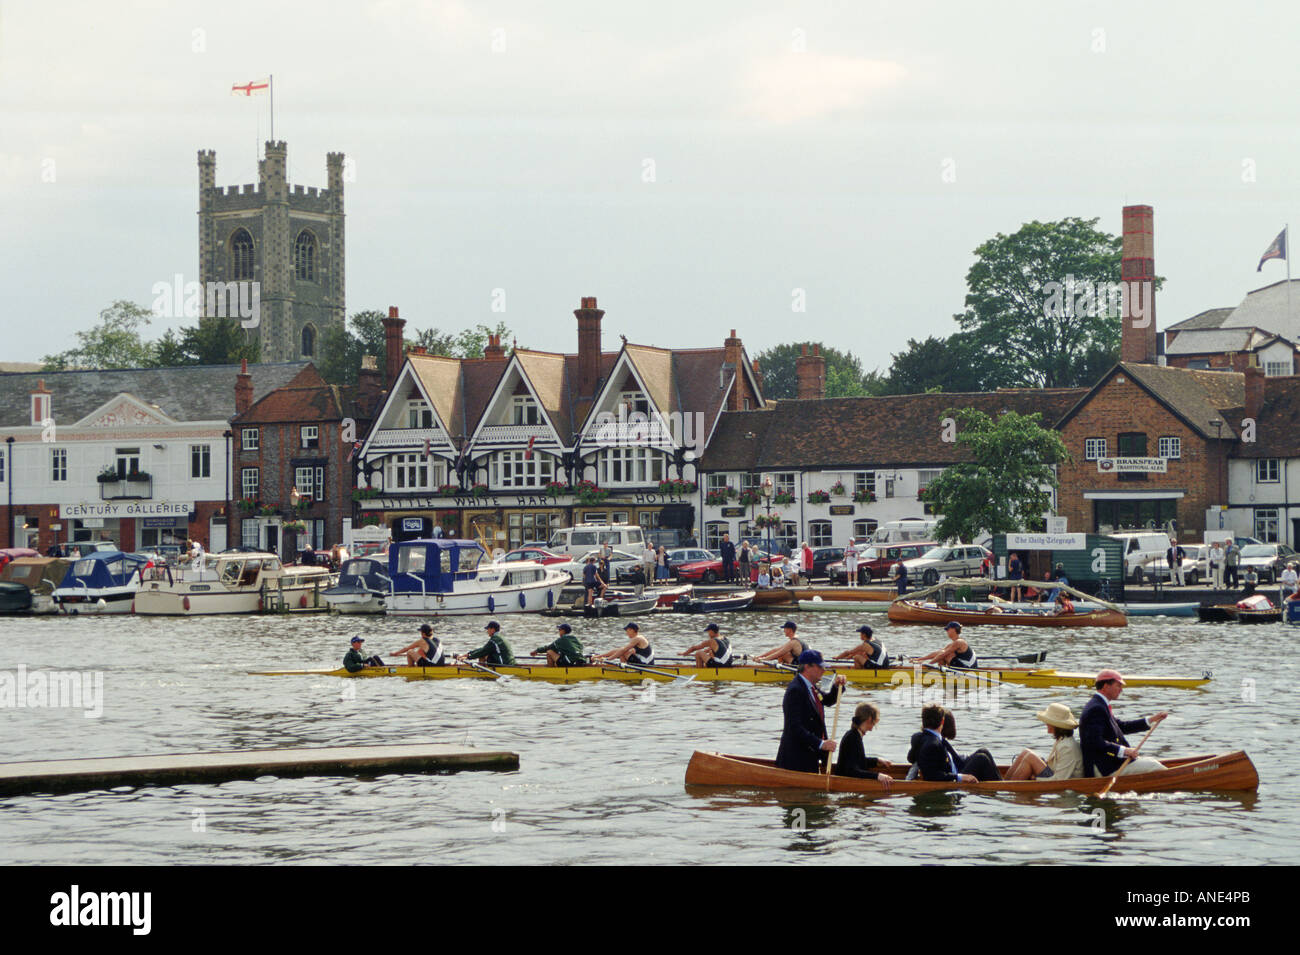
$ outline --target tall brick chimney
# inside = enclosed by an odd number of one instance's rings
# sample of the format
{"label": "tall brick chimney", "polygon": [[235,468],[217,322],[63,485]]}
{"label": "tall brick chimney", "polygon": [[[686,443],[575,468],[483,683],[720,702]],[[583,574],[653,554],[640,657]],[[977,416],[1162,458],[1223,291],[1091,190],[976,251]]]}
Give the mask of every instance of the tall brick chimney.
{"label": "tall brick chimney", "polygon": [[488,334],[488,342],[484,350],[483,359],[491,361],[504,362],[506,358],[505,350],[501,344],[500,335]]}
{"label": "tall brick chimney", "polygon": [[240,371],[237,375],[235,387],[235,409],[236,415],[241,415],[249,411],[253,402],[253,388],[251,375],[248,371],[247,360],[242,358]]}
{"label": "tall brick chimney", "polygon": [[361,361],[361,365],[358,375],[358,395],[357,400],[358,408],[362,415],[368,417],[373,417],[378,410],[382,399],[383,383],[379,370],[376,357],[371,355],[364,355]]}
{"label": "tall brick chimney", "polygon": [[1245,368],[1244,373],[1244,414],[1246,418],[1258,419],[1264,401],[1265,385],[1265,372],[1257,365],[1252,365]]}
{"label": "tall brick chimney", "polygon": [[760,392],[763,387],[764,381],[759,362],[757,359],[752,361],[752,372]]}
{"label": "tall brick chimney", "polygon": [[36,388],[32,390],[30,405],[31,410],[30,423],[32,427],[43,427],[46,420],[52,418],[52,399],[51,392],[47,389],[43,378],[38,380]]}
{"label": "tall brick chimney", "polygon": [[582,297],[580,309],[574,311],[578,324],[578,361],[577,366],[578,378],[577,385],[579,399],[594,399],[597,385],[600,375],[601,353],[601,321],[605,311],[598,309],[596,297]]}
{"label": "tall brick chimney", "polygon": [[808,345],[804,344],[801,348],[801,355],[796,359],[797,399],[822,399],[825,393],[825,359],[820,353],[820,346],[816,344],[812,346],[812,353],[809,354]]}
{"label": "tall brick chimney", "polygon": [[724,339],[724,363],[736,376],[727,401],[727,410],[734,411],[744,409],[744,398],[749,395],[742,365],[743,359],[743,344],[733,327],[728,338]]}
{"label": "tall brick chimney", "polygon": [[1154,287],[1155,272],[1154,263],[1153,207],[1145,205],[1123,207],[1123,222],[1121,278],[1125,288],[1121,335],[1121,361],[1154,364],[1156,360],[1157,346]]}
{"label": "tall brick chimney", "polygon": [[384,388],[391,391],[400,373],[404,361],[403,354],[403,334],[405,321],[399,317],[397,306],[390,306],[388,316],[383,321],[385,340],[385,371]]}

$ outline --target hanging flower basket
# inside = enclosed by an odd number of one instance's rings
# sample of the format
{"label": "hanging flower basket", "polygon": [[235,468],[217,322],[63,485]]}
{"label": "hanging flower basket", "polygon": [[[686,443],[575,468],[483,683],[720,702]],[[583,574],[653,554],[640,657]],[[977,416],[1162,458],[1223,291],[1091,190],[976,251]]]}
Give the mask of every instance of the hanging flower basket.
{"label": "hanging flower basket", "polygon": [[307,524],[303,521],[292,520],[282,523],[282,531],[289,532],[300,534],[305,533],[307,529]]}
{"label": "hanging flower basket", "polygon": [[680,479],[670,479],[659,482],[659,492],[666,494],[680,496],[696,492],[697,486],[694,482],[687,481]]}
{"label": "hanging flower basket", "polygon": [[760,529],[765,529],[770,528],[775,529],[779,529],[782,523],[782,516],[778,513],[774,513],[770,515],[762,514],[755,516],[752,522],[753,526]]}
{"label": "hanging flower basket", "polygon": [[815,490],[810,492],[807,498],[807,502],[811,504],[824,504],[829,502],[830,498],[830,493],[824,490]]}
{"label": "hanging flower basket", "polygon": [[545,492],[549,498],[554,499],[569,493],[570,489],[566,482],[550,482],[545,487]]}
{"label": "hanging flower basket", "polygon": [[836,481],[834,485],[830,488],[830,493],[835,496],[845,496],[846,490],[842,481]]}

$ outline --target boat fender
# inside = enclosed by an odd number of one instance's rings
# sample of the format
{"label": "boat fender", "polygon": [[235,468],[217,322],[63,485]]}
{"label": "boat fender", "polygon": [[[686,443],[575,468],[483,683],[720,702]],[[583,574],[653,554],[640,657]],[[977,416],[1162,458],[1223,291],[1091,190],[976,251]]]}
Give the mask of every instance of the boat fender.
{"label": "boat fender", "polygon": [[518,599],[519,605],[521,609],[526,609],[526,599],[524,593],[521,591],[518,595]]}
{"label": "boat fender", "polygon": [[547,594],[547,608],[552,609],[554,605],[554,591],[548,589]]}
{"label": "boat fender", "polygon": [[304,593],[300,598],[300,608],[307,608],[307,595]]}
{"label": "boat fender", "polygon": [[495,600],[493,596],[489,596],[487,605],[489,613],[495,612]]}
{"label": "boat fender", "polygon": [[257,603],[257,609],[259,613],[263,611],[264,605],[263,597],[259,595]]}
{"label": "boat fender", "polygon": [[190,610],[191,606],[190,598],[188,596],[184,596],[182,604],[183,604],[183,609],[187,611]]}

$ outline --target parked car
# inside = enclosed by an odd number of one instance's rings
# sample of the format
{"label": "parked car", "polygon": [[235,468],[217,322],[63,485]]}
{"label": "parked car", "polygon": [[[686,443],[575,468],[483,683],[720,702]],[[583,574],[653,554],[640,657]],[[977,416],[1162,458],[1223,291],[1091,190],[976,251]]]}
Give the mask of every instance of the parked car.
{"label": "parked car", "polygon": [[[674,576],[685,582],[700,582],[708,584],[715,583],[723,579],[722,562],[720,557],[712,556],[708,559],[686,562],[674,568]],[[751,559],[750,570],[750,583],[757,582],[760,563],[769,560],[768,555],[762,551],[755,551]],[[735,571],[739,574],[739,564],[737,563]]]}
{"label": "parked car", "polygon": [[[630,573],[633,568],[639,568],[641,564],[641,557],[619,550],[612,550],[609,554],[611,579],[607,583],[627,582],[631,580]],[[600,557],[601,553],[600,549],[594,549],[566,562],[553,564],[554,569],[568,572],[576,583],[583,580],[583,571],[587,557]]]}
{"label": "parked car", "polygon": [[[857,584],[866,584],[877,578],[888,579],[889,569],[901,559],[906,560],[919,557],[932,548],[937,546],[937,542],[929,541],[884,544],[864,544],[855,546],[858,556]],[[826,572],[830,583],[834,585],[845,584],[847,576],[843,560],[827,565]]]}
{"label": "parked car", "polygon": [[813,548],[813,565],[811,569],[805,569],[805,575],[811,578],[826,577],[828,566],[837,561],[842,561],[844,556],[844,549],[836,547]]}
{"label": "parked car", "polygon": [[[1163,556],[1151,557],[1134,567],[1130,575],[1132,582],[1139,584],[1146,580],[1169,580],[1170,576],[1167,557]],[[1195,585],[1208,575],[1208,558],[1203,566],[1192,556],[1194,547],[1183,547],[1185,556],[1182,562],[1183,578],[1187,585]]]}
{"label": "parked car", "polygon": [[505,554],[499,559],[503,562],[534,561],[546,565],[562,563],[567,563],[572,559],[568,556],[556,554],[542,548],[526,547],[520,547]]}
{"label": "parked car", "polygon": [[1250,568],[1254,569],[1262,583],[1275,583],[1288,561],[1297,561],[1297,552],[1285,544],[1255,544],[1242,546],[1239,573],[1243,576]]}
{"label": "parked car", "polygon": [[720,563],[720,555],[716,552],[701,548],[683,547],[666,550],[666,557],[671,568],[679,564],[717,559]]}
{"label": "parked car", "polygon": [[[991,552],[978,545],[957,544],[933,546],[919,557],[903,560],[910,580],[918,581],[927,586],[938,583],[941,577],[967,577],[980,575],[984,560],[993,558]],[[897,561],[888,570],[889,578],[897,577]]]}

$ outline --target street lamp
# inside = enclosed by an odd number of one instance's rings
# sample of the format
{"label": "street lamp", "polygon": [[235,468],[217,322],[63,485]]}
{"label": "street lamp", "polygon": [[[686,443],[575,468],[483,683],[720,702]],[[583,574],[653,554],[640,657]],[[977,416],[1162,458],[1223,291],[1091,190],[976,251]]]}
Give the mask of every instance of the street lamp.
{"label": "street lamp", "polygon": [[[1222,419],[1216,418],[1212,418],[1209,423],[1216,428],[1216,458],[1221,459],[1222,455],[1221,434],[1221,429],[1224,423]],[[1221,460],[1216,460],[1216,492],[1220,504],[1226,503],[1223,501],[1222,474]]]}
{"label": "street lamp", "polygon": [[769,565],[769,574],[772,553],[771,538],[771,502],[773,494],[773,484],[770,477],[765,477],[760,486],[760,493],[764,502],[766,513],[766,517],[767,557]]}

